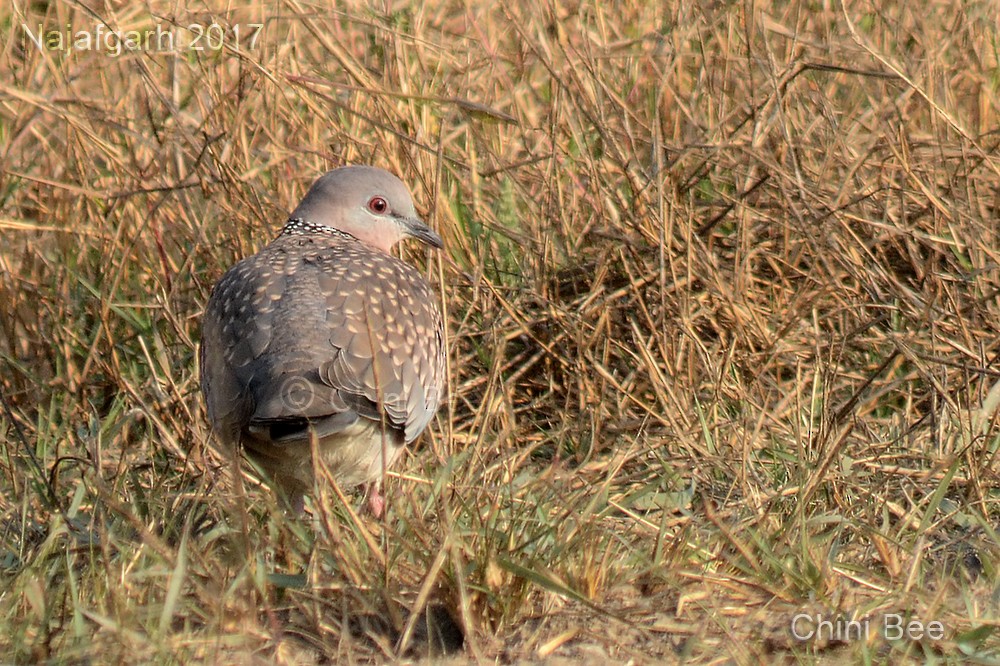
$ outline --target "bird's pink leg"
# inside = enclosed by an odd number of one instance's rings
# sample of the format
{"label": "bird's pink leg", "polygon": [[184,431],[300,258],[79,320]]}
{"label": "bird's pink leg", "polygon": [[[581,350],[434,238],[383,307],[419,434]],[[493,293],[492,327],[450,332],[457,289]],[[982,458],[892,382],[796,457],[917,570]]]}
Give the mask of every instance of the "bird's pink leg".
{"label": "bird's pink leg", "polygon": [[380,490],[380,483],[375,482],[366,485],[368,507],[374,517],[379,520],[383,515],[385,508],[385,499]]}

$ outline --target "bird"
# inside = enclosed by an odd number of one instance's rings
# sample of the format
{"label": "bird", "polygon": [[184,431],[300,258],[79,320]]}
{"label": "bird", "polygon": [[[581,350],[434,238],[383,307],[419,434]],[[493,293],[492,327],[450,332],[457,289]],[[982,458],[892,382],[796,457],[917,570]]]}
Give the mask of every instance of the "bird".
{"label": "bird", "polygon": [[425,430],[444,396],[446,367],[443,320],[431,286],[415,268],[390,254],[397,242],[408,236],[440,250],[444,241],[418,215],[408,188],[397,176],[378,167],[355,165],[337,168],[319,177],[289,216],[280,233],[260,251],[236,263],[215,283],[204,311],[199,352],[200,383],[209,423],[220,448],[237,461],[241,454],[257,465],[271,485],[298,511],[304,510],[304,497],[314,491],[314,470],[323,465],[341,489],[364,487],[371,513],[381,518],[385,505],[381,480],[406,447]]}

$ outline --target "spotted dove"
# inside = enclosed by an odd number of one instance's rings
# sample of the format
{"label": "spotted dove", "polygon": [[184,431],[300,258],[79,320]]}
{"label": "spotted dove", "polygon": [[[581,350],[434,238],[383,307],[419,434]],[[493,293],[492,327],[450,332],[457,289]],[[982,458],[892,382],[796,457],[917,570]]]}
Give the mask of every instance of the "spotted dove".
{"label": "spotted dove", "polygon": [[351,166],[329,171],[315,182],[276,238],[258,253],[237,263],[215,285],[205,311],[200,352],[201,385],[212,430],[226,452],[237,457],[240,450],[263,471],[294,507],[302,507],[303,495],[312,491],[314,482],[313,450],[341,489],[365,484],[372,513],[380,517],[385,503],[380,491],[383,475],[405,447],[424,431],[441,401],[445,378],[443,327],[432,289],[416,269],[389,254],[394,243],[409,235],[439,249],[443,240],[419,219],[406,186],[396,176],[375,167]]}

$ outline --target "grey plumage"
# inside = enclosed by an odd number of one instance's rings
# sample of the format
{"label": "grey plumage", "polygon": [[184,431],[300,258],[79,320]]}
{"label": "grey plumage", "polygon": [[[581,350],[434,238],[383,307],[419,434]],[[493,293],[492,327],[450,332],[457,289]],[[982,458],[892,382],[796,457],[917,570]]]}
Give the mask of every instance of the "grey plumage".
{"label": "grey plumage", "polygon": [[343,487],[370,483],[372,511],[382,513],[378,482],[406,444],[417,438],[432,418],[443,395],[445,377],[443,326],[431,288],[414,268],[388,254],[393,244],[406,235],[440,248],[442,240],[417,217],[409,192],[397,177],[373,167],[345,167],[327,173],[314,184],[278,236],[260,252],[234,265],[216,284],[205,311],[200,352],[201,384],[210,423],[224,449],[233,454],[241,447],[296,504],[313,487],[313,440],[333,478]]}

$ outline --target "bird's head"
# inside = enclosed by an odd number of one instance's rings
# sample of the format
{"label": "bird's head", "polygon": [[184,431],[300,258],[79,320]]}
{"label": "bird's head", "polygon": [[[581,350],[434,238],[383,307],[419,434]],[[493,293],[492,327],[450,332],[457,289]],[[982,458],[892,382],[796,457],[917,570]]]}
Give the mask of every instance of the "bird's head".
{"label": "bird's head", "polygon": [[301,220],[306,223],[333,228],[346,233],[373,247],[388,253],[397,242],[405,237],[415,238],[433,247],[443,248],[442,238],[423,222],[417,214],[411,195],[403,182],[394,175],[382,169],[368,166],[346,166],[327,172],[316,181],[290,216],[290,220]]}

